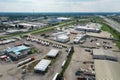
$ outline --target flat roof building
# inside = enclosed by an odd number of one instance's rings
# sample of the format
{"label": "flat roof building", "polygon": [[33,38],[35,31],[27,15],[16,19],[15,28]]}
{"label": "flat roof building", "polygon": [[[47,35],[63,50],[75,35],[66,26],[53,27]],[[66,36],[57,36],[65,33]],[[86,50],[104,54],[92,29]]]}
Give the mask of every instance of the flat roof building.
{"label": "flat roof building", "polygon": [[104,60],[96,60],[95,58],[94,62],[95,66],[96,80],[120,80],[120,63],[112,61]]}
{"label": "flat roof building", "polygon": [[73,41],[75,43],[79,43],[80,41],[81,40],[86,36],[82,34],[78,34],[78,36],[77,34]]}
{"label": "flat roof building", "polygon": [[56,19],[61,20],[71,20],[71,18],[63,17],[59,17]]}
{"label": "flat roof building", "polygon": [[97,33],[101,31],[101,27],[103,26],[97,23],[89,23],[84,26],[79,26],[81,25],[76,26],[75,30],[82,31],[93,32],[97,32]]}
{"label": "flat roof building", "polygon": [[92,28],[85,26],[78,26],[74,29],[80,31],[81,31],[94,32],[100,32],[101,30],[97,28]]}
{"label": "flat roof building", "polygon": [[93,49],[93,58],[96,59],[106,60],[110,60],[117,61],[117,58],[113,51],[100,49]]}
{"label": "flat roof building", "polygon": [[42,59],[34,68],[35,71],[39,71],[42,72],[46,71],[51,62],[51,60]]}
{"label": "flat roof building", "polygon": [[10,58],[15,61],[15,60],[19,60],[18,59],[26,57],[28,55],[29,47],[27,47],[23,45],[21,46],[14,47],[10,48],[7,48],[5,51],[6,54],[9,55]]}
{"label": "flat roof building", "polygon": [[64,34],[56,36],[56,41],[64,43],[69,41],[70,39],[70,37]]}
{"label": "flat roof building", "polygon": [[20,46],[9,48],[6,50],[8,52],[6,53],[13,52],[17,55],[18,55],[22,52],[21,51],[29,49],[29,47],[27,47],[23,45],[21,46]]}
{"label": "flat roof building", "polygon": [[0,41],[0,45],[3,44],[7,44],[13,42],[17,41],[15,40],[17,39],[8,39],[10,40],[6,40]]}
{"label": "flat roof building", "polygon": [[52,49],[48,52],[47,56],[50,57],[54,57],[52,58],[56,57],[59,52],[60,51],[56,49]]}

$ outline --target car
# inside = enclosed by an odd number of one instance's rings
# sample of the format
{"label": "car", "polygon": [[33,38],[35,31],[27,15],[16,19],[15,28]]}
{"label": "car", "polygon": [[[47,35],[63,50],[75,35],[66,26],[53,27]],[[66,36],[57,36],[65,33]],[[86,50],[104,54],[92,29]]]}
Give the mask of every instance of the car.
{"label": "car", "polygon": [[47,34],[42,34],[39,36],[45,36]]}
{"label": "car", "polygon": [[81,74],[81,71],[76,71],[75,74],[77,76],[81,76],[82,72]]}
{"label": "car", "polygon": [[91,50],[89,49],[85,49],[86,52],[91,52]]}

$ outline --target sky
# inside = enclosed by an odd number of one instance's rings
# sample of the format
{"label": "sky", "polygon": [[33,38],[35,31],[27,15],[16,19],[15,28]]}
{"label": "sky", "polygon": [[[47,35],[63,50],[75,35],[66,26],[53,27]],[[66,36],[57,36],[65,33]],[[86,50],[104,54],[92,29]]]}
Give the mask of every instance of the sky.
{"label": "sky", "polygon": [[0,0],[0,12],[120,12],[120,0]]}

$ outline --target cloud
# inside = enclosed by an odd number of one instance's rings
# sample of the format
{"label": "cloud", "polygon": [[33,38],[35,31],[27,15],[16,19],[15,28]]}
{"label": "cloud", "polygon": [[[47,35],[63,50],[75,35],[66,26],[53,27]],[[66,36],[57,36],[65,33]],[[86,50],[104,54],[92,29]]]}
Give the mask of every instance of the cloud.
{"label": "cloud", "polygon": [[0,12],[32,12],[34,8],[35,13],[36,12],[118,12],[120,11],[119,4],[120,6],[120,1],[118,0],[0,0]]}

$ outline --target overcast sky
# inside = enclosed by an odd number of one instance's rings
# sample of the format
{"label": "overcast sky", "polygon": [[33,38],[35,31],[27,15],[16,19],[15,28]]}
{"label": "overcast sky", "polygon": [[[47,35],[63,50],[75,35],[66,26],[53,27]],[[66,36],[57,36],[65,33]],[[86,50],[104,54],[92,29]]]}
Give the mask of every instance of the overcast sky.
{"label": "overcast sky", "polygon": [[0,0],[0,12],[34,12],[32,11],[37,12],[120,12],[120,0]]}

